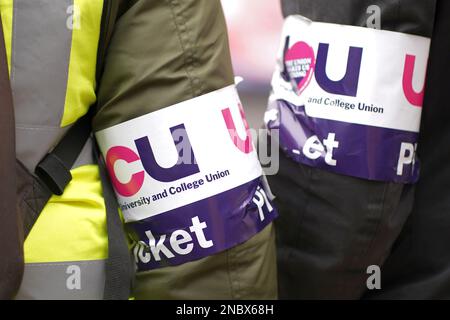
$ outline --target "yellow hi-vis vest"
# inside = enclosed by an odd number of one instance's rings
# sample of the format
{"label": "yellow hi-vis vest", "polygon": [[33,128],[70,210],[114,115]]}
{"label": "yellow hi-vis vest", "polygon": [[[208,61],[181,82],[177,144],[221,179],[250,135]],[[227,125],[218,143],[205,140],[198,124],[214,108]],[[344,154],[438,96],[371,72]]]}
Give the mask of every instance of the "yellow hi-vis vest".
{"label": "yellow hi-vis vest", "polygon": [[[37,164],[77,119],[84,115],[96,100],[95,81],[97,56],[103,7],[103,0],[0,0],[0,7],[15,109],[17,157],[32,173]],[[86,145],[71,171],[73,178],[62,196],[53,196],[47,204],[25,242],[25,272],[18,299],[102,299],[105,282],[104,266],[108,251],[105,209],[98,169],[93,160],[90,140]]]}

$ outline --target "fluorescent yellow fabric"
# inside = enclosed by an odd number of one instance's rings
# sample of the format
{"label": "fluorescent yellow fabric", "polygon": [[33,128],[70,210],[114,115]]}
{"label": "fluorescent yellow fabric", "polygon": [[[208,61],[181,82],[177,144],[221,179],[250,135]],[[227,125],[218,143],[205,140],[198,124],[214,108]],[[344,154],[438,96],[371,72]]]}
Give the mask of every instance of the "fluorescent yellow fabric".
{"label": "fluorescent yellow fabric", "polygon": [[95,89],[95,79],[97,56],[98,43],[99,39],[103,6],[103,0],[74,0],[73,10],[71,12],[73,21],[72,28],[72,42],[65,105],[64,112],[61,123],[61,127],[74,123],[77,119],[86,113],[88,109],[96,100]]}
{"label": "fluorescent yellow fabric", "polygon": [[[24,245],[26,263],[39,263],[69,261],[78,261],[104,259],[108,257],[106,222],[106,216],[98,168],[96,165],[88,165],[71,170],[73,178],[62,196],[53,196],[44,209],[28,237]],[[61,126],[71,124],[84,114],[95,101],[95,76],[98,44],[103,6],[103,0],[75,0],[73,10],[73,28],[72,43],[64,114]],[[0,7],[9,67],[11,67],[11,57],[13,25],[13,0],[0,0]]]}
{"label": "fluorescent yellow fabric", "polygon": [[[99,173],[97,165],[87,165],[75,169],[71,171],[73,178],[62,196],[53,196],[47,204],[33,228],[24,245],[26,263],[39,263],[106,259],[108,255],[106,221],[106,216]],[[68,21],[68,27],[72,27],[72,40],[65,105],[61,126],[69,125],[86,113],[88,109],[96,100],[95,89],[95,77],[98,45],[103,7],[103,0],[74,0],[74,6],[69,8],[67,14],[73,19]],[[9,59],[11,55],[11,46],[13,20],[13,0],[0,0],[0,5]]]}
{"label": "fluorescent yellow fabric", "polygon": [[8,66],[9,72],[11,68],[11,62],[12,34],[13,4],[13,0],[0,0],[0,9],[2,21],[2,25],[4,33],[6,51],[7,55]]}
{"label": "fluorescent yellow fabric", "polygon": [[34,263],[89,260],[103,259],[107,258],[107,244],[106,215],[99,176],[98,167],[94,165],[88,165],[71,170],[73,178],[62,196],[53,196],[43,211],[28,237],[25,243],[25,263]]}

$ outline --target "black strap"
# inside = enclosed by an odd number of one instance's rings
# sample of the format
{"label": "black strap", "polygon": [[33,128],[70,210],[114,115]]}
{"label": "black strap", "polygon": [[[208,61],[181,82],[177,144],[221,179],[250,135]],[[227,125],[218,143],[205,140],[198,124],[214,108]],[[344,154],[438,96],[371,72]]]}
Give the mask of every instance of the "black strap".
{"label": "black strap", "polygon": [[105,202],[107,219],[108,241],[108,259],[106,263],[106,279],[104,291],[104,300],[122,300],[130,298],[132,276],[133,274],[132,260],[128,246],[122,222],[119,215],[117,201],[107,173],[105,164],[96,147],[95,150],[98,161],[103,190],[103,194]]}
{"label": "black strap", "polygon": [[47,154],[36,167],[35,173],[50,190],[53,194],[62,195],[66,187],[72,178],[70,171],[88,140],[91,132],[91,123],[94,107],[91,107],[89,112],[75,123],[63,137],[52,151]]}
{"label": "black strap", "polygon": [[[108,237],[108,258],[106,263],[105,274],[106,278],[104,290],[104,300],[124,300],[129,299],[131,291],[132,283],[134,272],[133,261],[127,243],[127,241],[122,222],[119,216],[117,200],[108,176],[105,164],[96,145],[94,149],[96,159],[98,160],[100,175],[102,183],[106,210]],[[101,42],[99,46],[101,49],[98,54],[97,83],[100,83],[100,78],[103,71],[105,57],[107,48],[111,38],[114,27],[115,21],[114,17],[117,17],[119,13],[119,7],[124,1],[112,0],[107,0],[104,4],[104,11],[100,38]],[[90,109],[95,111],[95,108]]]}

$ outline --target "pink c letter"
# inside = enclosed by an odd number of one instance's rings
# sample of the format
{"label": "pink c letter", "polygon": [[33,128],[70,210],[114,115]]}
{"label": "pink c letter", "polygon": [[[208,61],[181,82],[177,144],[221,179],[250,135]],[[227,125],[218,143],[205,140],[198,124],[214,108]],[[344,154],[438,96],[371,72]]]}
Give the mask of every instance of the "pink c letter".
{"label": "pink c letter", "polygon": [[129,182],[124,184],[118,180],[114,170],[114,166],[117,160],[123,160],[129,163],[140,160],[139,156],[135,152],[128,148],[121,146],[116,146],[109,149],[106,156],[106,165],[110,175],[112,183],[117,192],[121,195],[127,197],[133,196],[139,191],[143,184],[145,176],[145,172],[143,171],[133,174]]}

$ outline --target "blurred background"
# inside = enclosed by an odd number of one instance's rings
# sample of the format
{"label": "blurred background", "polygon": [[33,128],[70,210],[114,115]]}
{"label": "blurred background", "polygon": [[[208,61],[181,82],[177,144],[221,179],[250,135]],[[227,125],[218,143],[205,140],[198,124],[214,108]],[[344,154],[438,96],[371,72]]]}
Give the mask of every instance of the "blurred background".
{"label": "blurred background", "polygon": [[270,91],[270,83],[275,64],[277,50],[279,45],[283,20],[279,0],[221,0],[227,22],[234,71],[235,75],[245,79],[239,86],[239,91],[250,127],[257,129],[262,125],[264,113]]}

